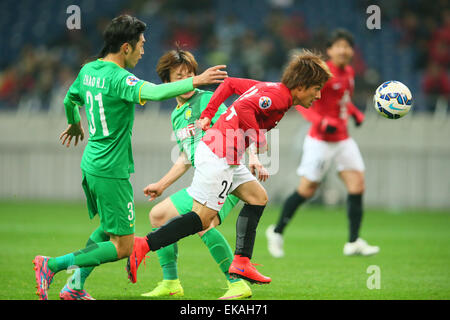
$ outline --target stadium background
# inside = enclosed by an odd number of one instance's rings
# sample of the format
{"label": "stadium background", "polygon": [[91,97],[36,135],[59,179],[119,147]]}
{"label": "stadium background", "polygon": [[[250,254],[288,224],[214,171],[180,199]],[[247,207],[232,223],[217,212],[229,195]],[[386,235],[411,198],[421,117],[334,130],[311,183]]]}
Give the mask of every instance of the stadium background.
{"label": "stadium background", "polygon": [[[396,208],[450,208],[450,171],[447,166],[450,161],[450,128],[447,114],[450,85],[448,70],[450,55],[450,12],[446,1],[435,1],[431,7],[425,0],[401,1],[304,1],[282,0],[250,1],[200,0],[188,2],[172,0],[160,1],[70,1],[7,1],[0,2],[0,27],[2,40],[0,56],[0,198],[63,200],[84,199],[78,183],[80,175],[79,163],[83,147],[66,150],[58,144],[59,133],[65,128],[63,97],[83,63],[97,55],[102,45],[101,32],[112,17],[125,13],[135,15],[147,23],[145,54],[133,72],[140,78],[159,83],[155,68],[158,58],[176,42],[195,54],[202,70],[214,64],[226,64],[230,76],[276,81],[290,53],[301,48],[323,50],[327,34],[336,27],[343,27],[353,31],[356,42],[356,52],[353,64],[356,74],[355,104],[366,114],[367,120],[358,130],[350,122],[350,131],[360,145],[367,167],[367,182],[366,205]],[[160,103],[150,102],[137,109],[133,141],[137,174],[132,177],[137,202],[145,200],[140,191],[146,184],[159,178],[171,165],[171,151],[176,153],[175,142],[171,136],[169,114],[175,104],[173,100]],[[278,203],[296,186],[298,178],[294,173],[301,156],[301,146],[309,125],[293,109],[279,125],[279,144],[272,145],[272,151],[279,152],[279,158],[266,163],[276,174],[265,184],[273,203]],[[412,90],[415,105],[409,115],[399,121],[390,121],[376,115],[371,105],[373,92],[380,83],[392,79],[402,81]],[[314,201],[331,205],[345,201],[345,191],[335,174],[330,174]],[[381,10],[381,29],[368,30],[366,8],[371,4],[378,4]],[[69,30],[66,25],[69,14],[65,12],[72,3],[81,8],[81,30]],[[174,191],[187,184],[192,177],[188,174],[167,192]]]}
{"label": "stadium background", "polygon": [[[381,247],[380,254],[371,258],[350,259],[342,255],[342,247],[347,236],[344,187],[332,171],[313,201],[305,205],[290,225],[286,235],[286,257],[282,262],[269,256],[264,235],[265,228],[276,220],[282,202],[299,182],[295,172],[301,157],[301,147],[309,124],[292,109],[277,126],[278,141],[269,139],[272,156],[266,164],[275,173],[264,185],[271,201],[261,220],[255,245],[255,262],[262,263],[261,270],[274,279],[270,287],[252,286],[254,299],[450,299],[449,249],[450,212],[450,119],[448,115],[450,16],[448,1],[413,0],[409,1],[244,0],[148,1],[1,0],[0,5],[0,268],[0,299],[36,299],[31,261],[36,254],[60,255],[79,248],[99,221],[88,222],[79,166],[86,139],[78,147],[67,149],[59,144],[58,136],[67,126],[62,102],[66,91],[84,62],[97,54],[102,46],[101,32],[110,19],[122,13],[135,15],[147,23],[145,54],[133,72],[140,78],[160,83],[155,71],[157,59],[177,41],[196,54],[201,69],[224,62],[231,76],[276,81],[290,52],[304,47],[321,50],[328,32],[337,27],[345,27],[355,34],[356,54],[353,64],[356,71],[355,104],[366,114],[366,122],[358,129],[350,122],[350,132],[360,146],[367,168],[366,209],[362,232],[368,241]],[[141,191],[144,186],[159,179],[170,167],[177,150],[171,131],[169,113],[175,104],[173,100],[160,103],[152,102],[137,108],[133,138],[136,173],[130,177],[135,191],[138,236],[148,232],[147,214],[150,207]],[[188,237],[180,243],[180,273],[187,299],[217,299],[224,291],[225,283],[214,262],[196,237]],[[139,286],[130,286],[123,271],[125,261],[105,265],[90,277],[87,290],[97,299],[143,299],[140,295],[161,280],[161,271],[154,259],[140,274]],[[373,91],[381,82],[392,79],[403,81],[411,90],[415,99],[412,111],[402,119],[393,121],[378,116],[371,104]],[[381,10],[381,30],[370,30],[366,28],[367,6],[377,4]],[[66,8],[74,3],[81,8],[81,30],[68,30]],[[381,290],[368,290],[366,269],[372,265],[380,266],[382,274]],[[219,229],[234,247],[236,209]],[[67,277],[59,274],[52,286],[49,299],[56,299]],[[190,172],[163,194],[168,195],[189,183],[192,176]],[[82,108],[83,125],[87,134],[84,112]]]}

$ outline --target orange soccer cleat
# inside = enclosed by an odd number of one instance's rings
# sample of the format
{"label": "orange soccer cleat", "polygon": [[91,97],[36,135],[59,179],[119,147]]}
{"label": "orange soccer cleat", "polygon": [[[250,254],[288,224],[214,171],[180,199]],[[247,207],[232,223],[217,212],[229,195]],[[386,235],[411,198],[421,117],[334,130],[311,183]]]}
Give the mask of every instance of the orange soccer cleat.
{"label": "orange soccer cleat", "polygon": [[137,270],[141,262],[146,258],[146,254],[150,251],[150,249],[147,243],[147,239],[144,237],[135,237],[134,242],[133,251],[131,255],[127,261],[126,272],[127,270],[129,280],[133,283],[137,283]]}
{"label": "orange soccer cleat", "polygon": [[229,274],[234,277],[244,279],[248,281],[253,284],[267,284],[271,282],[271,278],[265,276],[258,272],[248,257],[241,256],[236,254],[229,269]]}

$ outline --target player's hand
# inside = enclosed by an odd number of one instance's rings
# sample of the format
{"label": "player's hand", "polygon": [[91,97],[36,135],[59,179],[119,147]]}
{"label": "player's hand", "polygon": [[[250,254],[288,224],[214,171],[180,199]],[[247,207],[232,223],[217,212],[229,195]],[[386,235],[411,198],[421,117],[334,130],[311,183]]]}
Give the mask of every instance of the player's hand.
{"label": "player's hand", "polygon": [[73,138],[75,137],[74,147],[75,146],[77,145],[79,140],[83,140],[84,138],[84,131],[81,124],[81,121],[76,124],[70,124],[65,131],[62,132],[59,138],[62,142],[62,145],[66,145],[66,147],[69,147],[72,139]]}
{"label": "player's hand", "polygon": [[352,114],[352,116],[355,122],[355,125],[358,127],[363,123],[365,116],[363,113],[358,110],[358,111]]}
{"label": "player's hand", "polygon": [[326,117],[322,119],[320,123],[320,131],[326,133],[331,134],[335,132],[336,132],[337,128],[339,125],[338,120],[332,118],[328,118]]}
{"label": "player's hand", "polygon": [[210,128],[211,120],[209,118],[205,117],[205,118],[200,119],[196,121],[197,127],[198,127],[202,129],[204,131],[208,130]]}
{"label": "player's hand", "polygon": [[223,82],[225,78],[229,77],[228,76],[227,72],[222,70],[220,70],[226,68],[226,65],[216,65],[218,66],[211,67],[206,70],[201,74],[193,77],[193,86],[196,87],[204,85],[214,84],[218,84]]}
{"label": "player's hand", "polygon": [[160,184],[156,183],[154,183],[147,185],[143,190],[144,194],[146,197],[150,197],[148,201],[153,201],[163,193],[164,189]]}
{"label": "player's hand", "polygon": [[267,170],[260,162],[258,158],[255,154],[250,153],[249,156],[249,169],[252,174],[257,177],[259,181],[265,181],[269,178],[269,174]]}

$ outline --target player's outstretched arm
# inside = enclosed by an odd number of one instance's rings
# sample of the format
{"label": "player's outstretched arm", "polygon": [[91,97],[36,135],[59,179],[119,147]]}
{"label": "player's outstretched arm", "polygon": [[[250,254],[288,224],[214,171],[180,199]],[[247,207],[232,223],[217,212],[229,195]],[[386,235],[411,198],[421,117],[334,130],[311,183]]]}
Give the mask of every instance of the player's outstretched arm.
{"label": "player's outstretched arm", "polygon": [[139,98],[140,96],[140,101],[158,101],[170,99],[193,90],[196,87],[205,85],[221,83],[227,76],[227,72],[222,70],[227,66],[223,65],[218,65],[208,69],[200,75],[178,81],[156,85],[148,82],[145,82],[140,89]]}
{"label": "player's outstretched arm", "polygon": [[176,181],[188,171],[191,166],[191,164],[188,160],[185,153],[182,152],[175,163],[171,168],[158,182],[149,184],[143,190],[145,196],[150,197],[148,201],[152,201],[161,195],[164,191],[166,189]]}
{"label": "player's outstretched arm", "polygon": [[[207,106],[200,116],[200,119],[207,118],[212,119],[216,113],[220,105],[229,97],[233,94],[241,95],[253,86],[260,82],[255,80],[249,79],[239,78],[235,78],[227,77],[223,82],[215,91],[209,102]],[[206,123],[203,129],[206,130]]]}
{"label": "player's outstretched arm", "polygon": [[193,77],[192,81],[194,87],[213,84],[219,84],[224,82],[224,81],[228,76],[227,72],[220,69],[225,69],[227,65],[216,65],[218,66],[211,67],[206,70],[201,74]]}

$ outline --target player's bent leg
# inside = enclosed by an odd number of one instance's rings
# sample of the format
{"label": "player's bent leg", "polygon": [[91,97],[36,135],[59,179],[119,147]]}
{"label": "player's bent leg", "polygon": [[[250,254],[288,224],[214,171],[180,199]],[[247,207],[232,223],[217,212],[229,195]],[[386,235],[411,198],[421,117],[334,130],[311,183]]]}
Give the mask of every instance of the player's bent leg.
{"label": "player's bent leg", "polygon": [[180,215],[177,209],[171,200],[171,198],[167,198],[153,207],[150,212],[149,215],[150,222],[153,228],[159,228],[169,220]]}
{"label": "player's bent leg", "polygon": [[257,283],[261,284],[270,283],[271,279],[259,273],[250,261],[253,251],[256,234],[256,230],[268,199],[266,191],[258,181],[249,181],[238,186],[232,193],[246,203],[239,214],[236,224],[236,247],[234,259],[229,269],[230,275],[247,280],[251,283]]}
{"label": "player's bent leg", "polygon": [[46,300],[48,288],[52,281],[54,274],[62,270],[66,270],[70,267],[76,266],[81,268],[86,267],[94,267],[104,263],[116,261],[118,260],[118,255],[116,247],[111,241],[106,241],[99,243],[95,243],[85,248],[78,251],[54,258],[52,258],[41,256],[36,256],[33,262],[35,265],[35,271],[38,291],[37,293],[42,300]]}
{"label": "player's bent leg", "polygon": [[349,194],[363,194],[365,190],[365,180],[364,173],[363,171],[351,170],[344,170],[339,172],[339,175],[346,187]]}
{"label": "player's bent leg", "polygon": [[[217,211],[208,208],[194,201],[193,210],[198,210],[199,213],[192,211],[186,214],[175,217],[170,220],[158,229],[149,233],[145,238],[136,237],[132,253],[128,259],[126,268],[130,281],[134,284],[137,280],[137,269],[147,253],[150,251],[155,251],[161,248],[176,242],[185,237],[201,231],[209,226],[213,218],[217,215]],[[200,205],[201,209],[197,209]]]}
{"label": "player's bent leg", "polygon": [[[94,267],[85,267],[81,268],[75,268],[74,272],[69,278],[66,285],[64,287],[60,292],[60,299],[65,300],[94,300],[84,289],[84,285],[87,278],[92,272],[94,269]],[[87,247],[95,243],[99,243],[110,240],[110,236],[103,230],[102,226],[99,226],[90,236],[86,244],[86,248]]]}
{"label": "player's bent leg", "polygon": [[[149,297],[170,297],[183,296],[184,292],[178,277],[177,259],[178,255],[178,247],[177,243],[173,243],[156,251],[159,263],[162,269],[163,279],[152,291],[142,294],[142,296]],[[181,214],[187,213],[192,210],[193,200],[186,191],[186,189],[182,189],[152,208],[150,212],[150,220],[153,227],[152,231],[156,231],[158,227],[162,226],[167,221]]]}
{"label": "player's bent leg", "polygon": [[119,260],[128,257],[132,253],[134,242],[134,234],[130,234],[128,235],[120,235],[122,236],[114,235],[110,235],[110,240],[114,245],[116,247],[117,253],[117,259]]}
{"label": "player's bent leg", "polygon": [[266,191],[262,185],[258,181],[254,180],[241,184],[231,193],[246,203],[250,205],[254,205],[265,206],[268,201],[268,196]]}
{"label": "player's bent leg", "polygon": [[316,192],[320,185],[320,182],[316,181],[313,181],[309,179],[304,176],[301,176],[299,184],[297,188],[297,193],[301,196],[306,199],[309,199],[314,196],[315,192]]}

